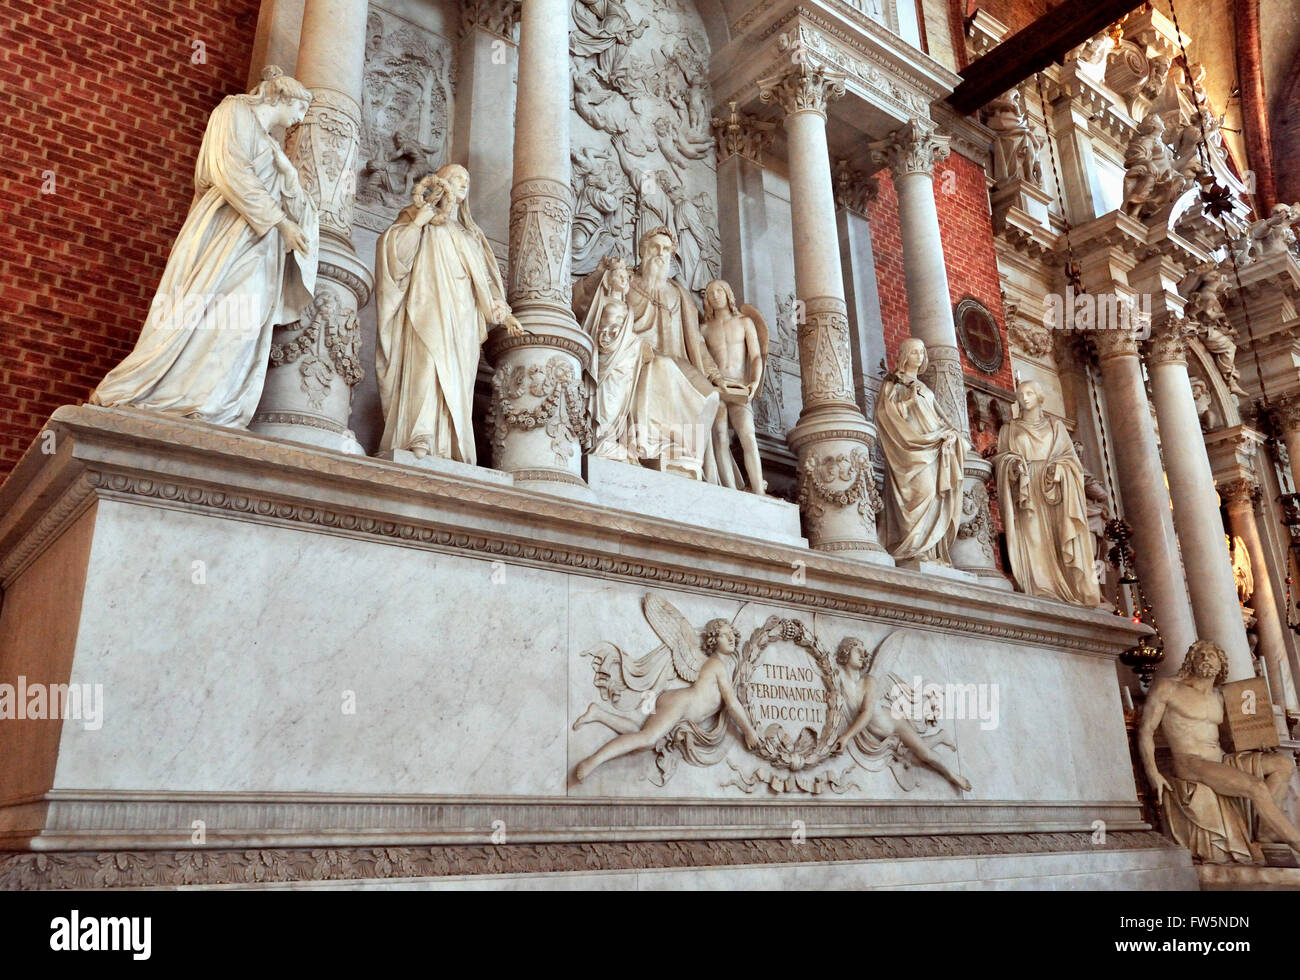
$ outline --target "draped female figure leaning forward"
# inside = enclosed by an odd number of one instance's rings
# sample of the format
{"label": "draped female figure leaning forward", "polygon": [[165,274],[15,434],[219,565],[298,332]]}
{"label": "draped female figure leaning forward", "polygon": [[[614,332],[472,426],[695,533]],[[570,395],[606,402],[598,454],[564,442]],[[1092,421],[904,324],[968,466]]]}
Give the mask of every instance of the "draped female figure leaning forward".
{"label": "draped female figure leaning forward", "polygon": [[297,171],[270,130],[300,123],[311,103],[311,92],[276,68],[269,66],[252,94],[225,97],[210,116],[195,168],[195,194],[134,350],[106,376],[89,400],[92,405],[149,409],[225,426],[248,427],[264,388],[274,326],[297,322],[314,293],[318,255],[318,219],[316,207],[301,185]]}

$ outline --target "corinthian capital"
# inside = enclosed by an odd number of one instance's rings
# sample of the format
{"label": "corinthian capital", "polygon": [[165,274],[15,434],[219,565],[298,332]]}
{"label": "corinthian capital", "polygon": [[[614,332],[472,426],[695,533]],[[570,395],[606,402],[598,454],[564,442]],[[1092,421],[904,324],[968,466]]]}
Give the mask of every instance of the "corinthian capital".
{"label": "corinthian capital", "polygon": [[477,28],[509,41],[514,41],[520,18],[522,5],[521,0],[462,0],[461,9],[461,26],[463,35]]}
{"label": "corinthian capital", "polygon": [[741,156],[761,164],[763,151],[773,143],[776,124],[755,119],[739,111],[735,99],[729,102],[729,113],[726,118],[712,117],[712,128],[717,145],[719,163],[734,156]]}
{"label": "corinthian capital", "polygon": [[787,115],[802,112],[814,112],[825,117],[829,103],[845,95],[847,77],[843,74],[809,66],[805,62],[782,74],[758,81],[760,98],[763,103],[778,102]]}
{"label": "corinthian capital", "polygon": [[1160,327],[1151,337],[1147,351],[1147,362],[1152,365],[1168,363],[1186,363],[1188,342],[1196,333],[1191,323],[1183,317],[1169,316]]}
{"label": "corinthian capital", "polygon": [[939,132],[934,122],[926,118],[918,117],[894,132],[888,138],[869,144],[873,162],[890,168],[895,179],[910,174],[923,174],[932,177],[935,165],[946,159],[949,154],[950,137]]}
{"label": "corinthian capital", "polygon": [[1218,483],[1216,488],[1222,500],[1226,503],[1253,503],[1259,499],[1262,493],[1260,485],[1256,480],[1249,478],[1236,478]]}

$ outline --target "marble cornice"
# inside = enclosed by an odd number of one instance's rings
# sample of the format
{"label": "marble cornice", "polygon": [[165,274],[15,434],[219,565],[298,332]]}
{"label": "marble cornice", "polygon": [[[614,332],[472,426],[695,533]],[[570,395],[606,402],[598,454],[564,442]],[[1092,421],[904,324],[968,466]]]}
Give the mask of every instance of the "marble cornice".
{"label": "marble cornice", "polygon": [[900,122],[919,115],[929,115],[932,103],[950,93],[961,78],[924,54],[914,49],[880,25],[848,6],[836,3],[834,8],[821,9],[816,4],[795,4],[779,12],[769,6],[762,12],[772,12],[771,22],[757,23],[762,18],[742,19],[743,28],[734,32],[732,40],[714,55],[711,75],[715,91],[727,93],[719,102],[720,106],[735,98],[743,108],[755,95],[755,83],[790,68],[790,50],[802,44],[809,66],[840,72],[847,76],[850,92],[867,100]]}
{"label": "marble cornice", "polygon": [[[133,411],[68,406],[49,420],[59,449],[52,457],[41,454],[39,438],[0,491],[0,586],[5,587],[64,530],[87,499],[112,500],[375,541],[401,546],[552,568],[557,571],[746,598],[909,625],[1109,657],[1132,645],[1142,628],[1112,614],[1021,596],[1010,606],[1005,593],[813,551],[637,515],[559,497],[372,459],[346,456],[233,430]],[[805,583],[795,586],[791,569],[801,568]]]}

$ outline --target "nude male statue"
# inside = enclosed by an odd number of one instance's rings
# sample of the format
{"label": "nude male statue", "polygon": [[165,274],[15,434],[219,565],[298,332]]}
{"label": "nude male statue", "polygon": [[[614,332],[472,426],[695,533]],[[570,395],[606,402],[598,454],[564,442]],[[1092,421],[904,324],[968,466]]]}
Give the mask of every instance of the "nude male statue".
{"label": "nude male statue", "polygon": [[724,280],[714,280],[706,286],[704,294],[704,319],[702,331],[705,344],[721,375],[716,384],[721,400],[713,429],[714,450],[719,478],[722,485],[735,489],[736,481],[730,448],[730,426],[738,435],[744,460],[749,489],[760,496],[766,491],[755,430],[752,403],[762,383],[767,342],[767,328],[761,317],[751,306],[739,307],[732,289]]}
{"label": "nude male statue", "polygon": [[1175,676],[1155,680],[1148,694],[1139,733],[1139,748],[1146,775],[1158,798],[1175,790],[1155,765],[1154,733],[1160,727],[1173,756],[1173,773],[1177,778],[1206,785],[1220,796],[1245,798],[1255,805],[1262,831],[1300,851],[1300,831],[1288,819],[1278,805],[1285,799],[1295,765],[1283,753],[1257,752],[1262,778],[1226,762],[1234,757],[1221,751],[1218,728],[1225,718],[1225,706],[1220,686],[1227,677],[1227,657],[1221,647],[1209,640],[1198,640],[1189,647],[1185,660]]}

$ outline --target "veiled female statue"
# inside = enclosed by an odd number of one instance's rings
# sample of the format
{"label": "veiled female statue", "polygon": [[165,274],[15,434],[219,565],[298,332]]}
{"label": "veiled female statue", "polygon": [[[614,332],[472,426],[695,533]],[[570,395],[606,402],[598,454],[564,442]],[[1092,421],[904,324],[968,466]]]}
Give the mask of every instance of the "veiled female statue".
{"label": "veiled female statue", "polygon": [[427,455],[475,464],[476,452],[472,421],[473,391],[482,343],[487,339],[488,323],[504,325],[512,336],[523,332],[506,302],[502,278],[487,238],[471,218],[467,202],[469,175],[463,166],[448,165],[418,185],[414,200],[380,238],[376,247],[376,289],[378,312],[376,371],[385,421],[380,451],[407,450],[420,459]]}
{"label": "veiled female statue", "polygon": [[300,185],[298,172],[271,131],[302,122],[312,94],[277,68],[267,68],[252,94],[226,97],[211,114],[195,167],[195,197],[173,248],[149,313],[133,351],[106,376],[89,400],[93,405],[143,408],[227,426],[247,427],[263,392],[274,326],[296,322],[314,294],[318,252],[318,219],[316,206]]}
{"label": "veiled female statue", "polygon": [[595,382],[592,409],[595,436],[594,455],[638,464],[629,430],[635,393],[642,370],[655,353],[635,331],[633,314],[627,300],[631,282],[631,272],[624,260],[615,256],[602,259],[603,277],[584,323],[596,346],[591,369]]}
{"label": "veiled female statue", "polygon": [[1084,472],[1065,425],[1042,412],[1043,391],[1036,381],[1025,381],[1017,387],[1020,416],[1005,423],[999,433],[998,452],[995,461],[1000,504],[1012,569],[1016,582],[1025,593],[1090,607],[1101,602],[1093,559],[1093,538],[1089,528]]}
{"label": "veiled female statue", "polygon": [[898,561],[925,560],[947,564],[961,517],[965,445],[956,429],[940,415],[932,392],[918,377],[929,361],[924,342],[916,338],[907,338],[900,345],[895,370],[885,378],[877,399],[875,413],[878,440],[886,462],[885,523],[887,548]]}

